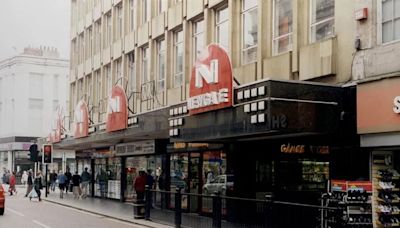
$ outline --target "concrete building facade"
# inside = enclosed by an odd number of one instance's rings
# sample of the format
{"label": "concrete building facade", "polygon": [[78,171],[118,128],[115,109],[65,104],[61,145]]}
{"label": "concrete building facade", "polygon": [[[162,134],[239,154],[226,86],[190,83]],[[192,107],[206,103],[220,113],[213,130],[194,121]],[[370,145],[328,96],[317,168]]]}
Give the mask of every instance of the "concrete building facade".
{"label": "concrete building facade", "polygon": [[68,60],[60,58],[57,49],[52,47],[42,47],[38,48],[26,47],[22,53],[11,58],[0,61],[0,159],[0,166],[7,169],[16,171],[25,170],[34,166],[28,161],[28,150],[32,140],[43,137],[48,137],[49,133],[56,127],[55,121],[57,116],[64,112],[68,112],[69,102],[68,96],[69,62]]}
{"label": "concrete building facade", "polygon": [[[368,176],[368,156],[359,155],[359,142],[355,129],[355,98],[353,81],[354,39],[358,21],[354,19],[354,12],[359,6],[356,2],[344,0],[309,0],[305,1],[285,0],[137,0],[72,0],[70,87],[70,122],[75,134],[62,140],[54,147],[76,150],[78,169],[89,165],[92,173],[92,195],[128,201],[136,199],[133,184],[139,170],[145,170],[156,179],[165,178],[165,187],[158,184],[154,188],[170,190],[180,186],[187,193],[209,194],[208,184],[216,179],[234,179],[234,188],[224,189],[222,194],[256,198],[264,197],[266,193],[274,193],[277,199],[319,203],[320,191],[326,191],[328,179],[345,178],[355,179]],[[182,208],[187,212],[210,213],[209,206],[205,200],[183,197]],[[351,162],[356,157],[366,164],[348,174],[355,167]],[[301,227],[311,227],[314,221],[308,220]],[[254,208],[249,209],[248,218],[254,218]],[[172,197],[167,203],[169,209],[174,207]],[[290,224],[279,224],[286,228]]]}

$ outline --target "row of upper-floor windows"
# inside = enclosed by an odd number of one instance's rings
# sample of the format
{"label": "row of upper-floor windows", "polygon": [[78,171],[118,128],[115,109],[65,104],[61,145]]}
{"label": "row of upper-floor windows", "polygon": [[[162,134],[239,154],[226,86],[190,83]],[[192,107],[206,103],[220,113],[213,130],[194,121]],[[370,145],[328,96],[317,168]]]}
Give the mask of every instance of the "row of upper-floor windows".
{"label": "row of upper-floor windows", "polygon": [[[76,56],[79,52],[78,63],[82,63],[84,58],[89,58],[92,53],[99,53],[101,46],[106,47],[110,45],[112,41],[120,39],[125,31],[135,31],[137,18],[135,12],[139,4],[141,8],[141,23],[149,21],[151,12],[150,0],[126,0],[115,6],[113,11],[106,13],[102,20],[98,20],[91,27],[87,28],[85,33],[81,33],[78,37],[78,41],[73,41],[72,45]],[[293,0],[272,0],[272,16],[273,20],[272,33],[272,54],[277,55],[291,50],[292,46],[293,16]],[[258,32],[259,28],[258,23],[258,0],[241,0],[241,51],[242,49],[241,62],[244,64],[255,61],[256,57],[258,41]],[[334,16],[335,0],[310,0],[309,40],[312,43],[334,35]],[[400,0],[380,0],[378,3],[378,21],[378,37],[381,43],[385,43],[400,39]],[[228,5],[225,8],[216,10],[216,15],[214,24],[216,28],[214,41],[220,44],[229,50],[229,18]],[[168,7],[168,0],[157,0],[157,6],[158,12],[164,12]],[[84,6],[88,6],[84,9],[90,10],[92,5],[100,4],[100,0],[87,0],[85,1],[77,1]],[[127,16],[124,21],[124,12],[123,8],[124,4],[128,4]],[[200,31],[194,31],[200,36],[205,36]],[[180,1],[174,0],[173,5]],[[102,31],[102,21],[104,26]],[[80,8],[78,4],[76,9]]]}
{"label": "row of upper-floor windows", "polygon": [[[133,15],[136,5],[134,0],[129,0],[129,16],[129,20],[123,20],[123,14],[122,3],[114,7],[115,22],[113,27],[112,15],[112,11],[105,14],[102,20],[98,20],[83,33],[79,34],[77,39],[72,40],[72,54],[71,59],[79,64],[92,55],[98,53],[102,47],[107,47],[115,40],[120,39],[123,33],[124,22],[129,24],[130,29],[135,29],[135,17]],[[258,17],[259,11],[258,0],[241,0],[241,63],[246,64],[256,61],[257,55],[257,49],[259,41],[258,35],[259,35]],[[292,8],[293,0],[273,0],[273,45],[272,52],[274,56],[291,50],[292,46],[292,42],[293,12]],[[334,20],[334,0],[310,0],[311,4],[310,32],[310,41],[314,42],[328,37],[333,36]],[[213,41],[219,44],[229,51],[230,25],[229,7],[227,4],[223,6],[215,9],[214,32],[214,36]],[[204,47],[204,43],[206,30],[204,20],[198,18],[194,23],[193,29],[194,45],[195,49],[193,52],[196,57]],[[160,9],[166,10],[164,6],[166,1],[160,1]],[[102,22],[105,24],[102,31]],[[146,20],[150,19],[145,16]]]}

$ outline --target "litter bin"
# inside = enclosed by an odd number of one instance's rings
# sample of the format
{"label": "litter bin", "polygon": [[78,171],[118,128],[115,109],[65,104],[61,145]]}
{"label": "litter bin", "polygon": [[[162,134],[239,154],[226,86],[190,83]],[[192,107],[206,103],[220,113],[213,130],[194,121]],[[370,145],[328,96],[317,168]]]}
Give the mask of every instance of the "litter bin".
{"label": "litter bin", "polygon": [[144,219],[145,215],[145,201],[143,200],[136,200],[135,202],[134,200],[133,207],[134,219]]}

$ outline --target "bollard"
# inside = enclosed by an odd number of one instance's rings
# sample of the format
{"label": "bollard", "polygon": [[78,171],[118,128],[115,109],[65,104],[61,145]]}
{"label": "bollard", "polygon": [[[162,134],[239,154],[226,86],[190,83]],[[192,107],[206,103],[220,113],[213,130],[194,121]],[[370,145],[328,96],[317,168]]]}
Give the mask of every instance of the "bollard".
{"label": "bollard", "polygon": [[265,197],[265,210],[266,210],[265,214],[266,214],[265,218],[265,222],[264,227],[267,228],[271,228],[273,227],[273,223],[272,218],[273,220],[273,214],[272,216],[273,211],[272,209],[273,203],[272,198],[273,198],[272,194],[266,194]]}
{"label": "bollard", "polygon": [[222,201],[220,195],[220,193],[216,191],[212,197],[213,205],[213,226],[211,227],[216,228],[221,228],[222,212]]}
{"label": "bollard", "polygon": [[177,187],[179,188],[176,188],[175,199],[175,227],[179,228],[181,227],[181,223],[182,217],[181,219],[182,213],[182,199],[181,188]]}

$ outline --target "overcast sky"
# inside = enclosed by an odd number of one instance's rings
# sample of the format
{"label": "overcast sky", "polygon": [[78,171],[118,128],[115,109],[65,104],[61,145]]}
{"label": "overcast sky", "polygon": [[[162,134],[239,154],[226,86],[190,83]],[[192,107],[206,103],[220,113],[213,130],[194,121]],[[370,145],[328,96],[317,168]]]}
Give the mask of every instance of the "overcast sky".
{"label": "overcast sky", "polygon": [[0,60],[10,57],[22,52],[24,47],[31,45],[36,47],[45,46],[49,46],[56,47],[59,51],[61,57],[69,59],[70,15],[70,0],[0,0]]}

